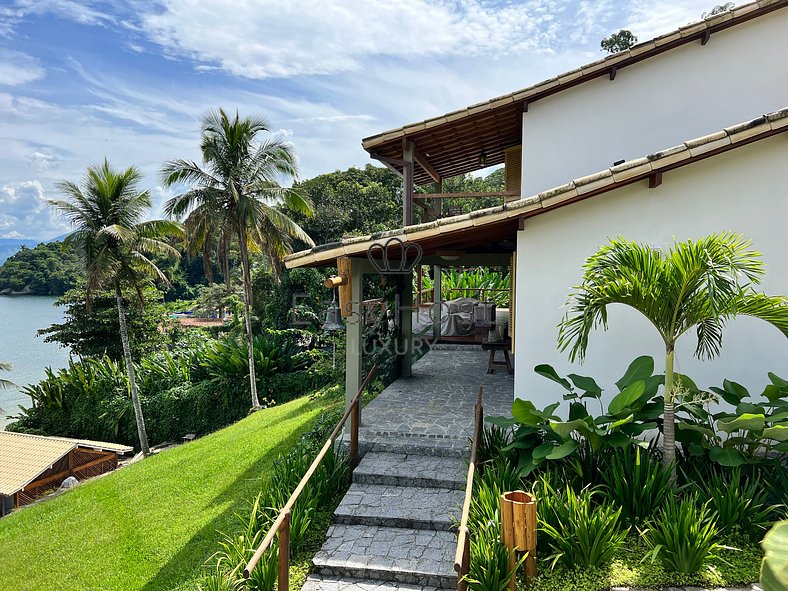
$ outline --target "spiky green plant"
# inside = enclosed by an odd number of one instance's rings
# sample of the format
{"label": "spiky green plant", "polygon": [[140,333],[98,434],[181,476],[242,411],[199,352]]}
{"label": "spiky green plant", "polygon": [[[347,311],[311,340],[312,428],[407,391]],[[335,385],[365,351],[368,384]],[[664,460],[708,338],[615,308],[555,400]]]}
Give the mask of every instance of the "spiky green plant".
{"label": "spiky green plant", "polygon": [[602,475],[607,493],[613,502],[622,508],[622,516],[628,524],[639,524],[654,515],[670,492],[671,486],[671,472],[647,451],[642,450],[640,445],[613,451]]}
{"label": "spiky green plant", "polygon": [[716,557],[722,547],[717,543],[718,533],[714,512],[709,508],[709,502],[699,503],[697,494],[693,492],[680,501],[671,495],[667,497],[665,504],[656,516],[646,522],[647,528],[641,533],[650,551],[646,558],[651,557],[652,561],[658,559],[666,570],[673,572],[691,574],[697,573],[709,559]]}
{"label": "spiky green plant", "polygon": [[717,526],[721,533],[732,534],[737,530],[742,531],[755,541],[760,540],[771,525],[773,511],[776,507],[768,505],[768,497],[760,482],[753,478],[744,477],[738,467],[729,471],[721,472],[716,470],[711,472],[704,481],[698,482],[698,487],[702,492],[703,498],[708,499],[709,507],[714,514]]}
{"label": "spiky green plant", "polygon": [[621,509],[604,502],[596,503],[594,497],[601,494],[598,489],[585,488],[579,493],[575,493],[568,486],[562,496],[563,502],[556,502],[551,509],[552,515],[546,518],[540,516],[540,527],[548,535],[548,544],[552,552],[550,557],[553,566],[560,562],[570,567],[576,566],[597,567],[609,561],[615,553],[622,545],[630,528],[622,528],[620,524]]}

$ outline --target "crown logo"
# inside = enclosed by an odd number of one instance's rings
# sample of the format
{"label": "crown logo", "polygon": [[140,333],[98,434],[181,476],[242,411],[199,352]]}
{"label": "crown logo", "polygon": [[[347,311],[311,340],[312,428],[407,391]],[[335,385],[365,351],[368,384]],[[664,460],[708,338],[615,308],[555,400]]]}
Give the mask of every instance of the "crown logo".
{"label": "crown logo", "polygon": [[416,243],[404,242],[396,237],[392,237],[382,244],[378,242],[371,244],[367,251],[368,258],[373,267],[381,274],[386,275],[409,274],[421,260],[423,252],[421,246]]}

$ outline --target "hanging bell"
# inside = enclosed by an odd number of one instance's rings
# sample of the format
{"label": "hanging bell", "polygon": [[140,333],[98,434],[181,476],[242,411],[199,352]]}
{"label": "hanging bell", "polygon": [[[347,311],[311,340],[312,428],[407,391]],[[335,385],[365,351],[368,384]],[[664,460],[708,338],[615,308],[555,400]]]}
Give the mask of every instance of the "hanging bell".
{"label": "hanging bell", "polygon": [[321,329],[327,332],[342,331],[344,327],[341,316],[341,310],[336,300],[335,296],[326,312],[326,319]]}

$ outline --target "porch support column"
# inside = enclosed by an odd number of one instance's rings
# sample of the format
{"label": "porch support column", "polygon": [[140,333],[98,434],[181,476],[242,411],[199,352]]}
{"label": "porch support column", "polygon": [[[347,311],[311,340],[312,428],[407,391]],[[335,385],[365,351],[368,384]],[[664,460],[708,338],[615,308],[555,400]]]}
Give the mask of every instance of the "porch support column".
{"label": "porch support column", "polygon": [[433,265],[433,304],[431,314],[433,321],[433,343],[437,343],[441,337],[442,295],[442,267],[439,265]]}
{"label": "porch support column", "polygon": [[409,377],[412,375],[413,349],[412,314],[413,308],[413,272],[401,276],[400,290],[400,344],[398,348],[401,358],[401,377]]}
{"label": "porch support column", "polygon": [[347,409],[361,386],[363,378],[363,366],[362,362],[363,354],[363,332],[364,324],[361,306],[363,290],[363,276],[367,261],[363,259],[352,259],[351,266],[351,314],[346,320],[346,368],[345,385],[346,393],[345,397]]}
{"label": "porch support column", "polygon": [[413,206],[414,184],[414,144],[410,141],[403,139],[403,159],[406,163],[403,167],[403,226],[408,226],[412,224],[413,220]]}

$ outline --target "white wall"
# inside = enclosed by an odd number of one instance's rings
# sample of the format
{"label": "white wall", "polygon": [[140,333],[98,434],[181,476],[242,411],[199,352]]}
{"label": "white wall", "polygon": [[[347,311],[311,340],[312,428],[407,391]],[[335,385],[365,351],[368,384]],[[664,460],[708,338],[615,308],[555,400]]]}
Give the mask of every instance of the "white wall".
{"label": "white wall", "polygon": [[714,34],[706,46],[693,42],[619,70],[614,81],[603,77],[530,104],[528,112],[523,115],[523,195],[532,195],[610,166],[616,161],[634,159],[788,106],[788,12],[785,8]]}
{"label": "white wall", "polygon": [[[563,389],[532,372],[538,363],[551,363],[562,376],[572,372],[594,377],[610,396],[615,393],[614,383],[637,355],[653,355],[659,368],[664,361],[664,347],[654,328],[640,315],[622,306],[609,306],[609,331],[597,330],[592,333],[585,364],[569,364],[567,354],[556,351],[557,327],[564,314],[563,306],[572,288],[580,282],[582,261],[615,235],[661,247],[670,246],[672,239],[683,240],[725,230],[739,232],[752,239],[754,247],[762,252],[768,269],[762,288],[766,293],[788,295],[788,190],[786,186],[788,163],[788,134],[781,134],[665,174],[660,188],[649,189],[644,181],[527,219],[523,231],[518,232],[516,306],[515,396],[533,400],[539,408],[560,398]],[[701,362],[692,357],[696,343],[694,332],[686,334],[677,345],[677,370],[692,377],[701,388],[721,384],[724,377],[742,383],[757,395],[767,383],[767,370],[788,378],[788,340],[774,328],[758,320],[741,317],[729,324],[725,331],[721,358]]]}

